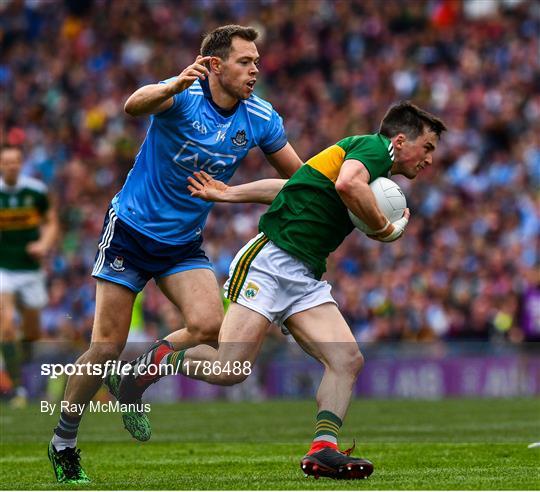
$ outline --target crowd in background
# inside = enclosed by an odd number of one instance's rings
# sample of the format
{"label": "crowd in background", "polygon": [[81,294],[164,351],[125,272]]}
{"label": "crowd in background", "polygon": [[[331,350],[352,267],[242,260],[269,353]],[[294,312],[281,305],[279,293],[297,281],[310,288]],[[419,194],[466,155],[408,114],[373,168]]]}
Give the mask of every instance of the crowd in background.
{"label": "crowd in background", "polygon": [[[303,160],[348,135],[374,133],[389,104],[406,98],[442,117],[449,129],[441,141],[432,166],[413,182],[399,180],[413,215],[403,239],[391,244],[380,244],[354,231],[330,259],[326,278],[333,286],[333,294],[359,341],[455,339],[506,339],[517,343],[540,336],[540,308],[527,296],[540,288],[540,4],[526,1],[388,0],[340,0],[254,1],[232,0],[156,1],[59,1],[17,0],[0,3],[0,127],[3,139],[24,146],[25,173],[45,180],[56,196],[63,230],[61,240],[45,264],[49,280],[50,304],[42,311],[45,337],[88,339],[93,319],[95,281],[90,276],[105,211],[131,167],[150,120],[130,117],[123,112],[124,101],[137,87],[172,77],[195,59],[203,34],[216,26],[231,23],[255,26],[260,32],[261,72],[255,93],[271,102],[283,117],[288,138]],[[217,205],[211,212],[204,234],[205,252],[215,264],[219,282],[226,280],[229,264],[238,249],[256,234],[262,205]],[[150,338],[181,327],[182,318],[152,283],[144,290],[142,322],[139,318],[135,331]],[[276,175],[257,149],[239,167],[232,184]]]}

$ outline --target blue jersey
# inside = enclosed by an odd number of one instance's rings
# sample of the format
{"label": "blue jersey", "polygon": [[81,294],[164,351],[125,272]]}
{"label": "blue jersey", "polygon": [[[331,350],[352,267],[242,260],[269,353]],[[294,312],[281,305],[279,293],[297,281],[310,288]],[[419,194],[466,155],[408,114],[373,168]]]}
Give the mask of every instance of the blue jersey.
{"label": "blue jersey", "polygon": [[[251,148],[258,146],[266,153],[272,153],[281,149],[287,142],[282,119],[268,102],[252,94],[249,99],[240,101],[231,111],[223,111],[212,101],[207,81],[197,82],[174,97],[173,105],[168,109],[153,116],[144,141],[123,187],[113,199],[112,206],[120,219],[138,231],[161,242],[172,244],[185,244],[199,238],[213,204],[190,196],[187,178],[197,171],[203,170],[217,179],[228,182],[243,159]],[[162,83],[168,83],[176,79],[172,78]]]}

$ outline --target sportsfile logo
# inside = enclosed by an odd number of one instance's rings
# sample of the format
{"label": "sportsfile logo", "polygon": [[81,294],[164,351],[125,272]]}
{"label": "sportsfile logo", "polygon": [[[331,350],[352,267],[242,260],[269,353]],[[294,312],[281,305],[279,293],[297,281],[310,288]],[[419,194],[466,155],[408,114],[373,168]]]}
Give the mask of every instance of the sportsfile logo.
{"label": "sportsfile logo", "polygon": [[71,364],[61,364],[45,363],[41,365],[41,375],[50,377],[50,379],[56,379],[62,376],[83,375],[99,376],[104,378],[109,375],[113,375],[126,376],[130,374],[137,376],[164,376],[177,374],[178,372],[172,364],[147,364],[149,365],[140,364],[135,367],[128,363],[126,364],[119,361],[108,361],[104,364],[94,364],[89,362],[84,364],[75,363]]}
{"label": "sportsfile logo", "polygon": [[247,376],[252,373],[252,365],[250,361],[240,361],[236,360],[223,362],[217,361],[184,361],[181,366],[170,363],[160,364],[146,364],[140,363],[133,365],[119,361],[108,361],[104,364],[93,364],[89,362],[84,364],[52,364],[46,363],[41,365],[41,375],[56,379],[62,376],[84,375],[99,376],[103,379],[107,377],[116,375],[123,376],[132,375],[136,378],[140,376],[147,376],[158,379],[165,376],[183,374],[187,376],[206,375],[238,375],[243,374]]}

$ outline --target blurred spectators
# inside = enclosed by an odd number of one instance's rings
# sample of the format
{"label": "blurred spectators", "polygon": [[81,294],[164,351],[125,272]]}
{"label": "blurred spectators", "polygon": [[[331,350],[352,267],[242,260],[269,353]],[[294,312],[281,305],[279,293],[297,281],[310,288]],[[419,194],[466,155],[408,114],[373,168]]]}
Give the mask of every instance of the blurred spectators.
{"label": "blurred spectators", "polygon": [[[93,313],[94,282],[90,275],[104,214],[113,195],[118,191],[144,138],[148,120],[131,118],[122,112],[125,100],[137,87],[176,75],[196,56],[203,33],[225,23],[251,24],[260,30],[261,78],[256,89],[259,95],[269,99],[283,116],[290,141],[304,160],[347,135],[374,132],[388,105],[407,98],[442,117],[450,129],[440,144],[435,165],[414,182],[399,181],[407,195],[413,217],[403,239],[391,245],[380,244],[354,232],[331,258],[327,278],[334,286],[333,293],[359,340],[508,339],[516,343],[529,339],[540,339],[539,291],[540,211],[540,3],[527,1],[385,0],[383,9],[377,0],[335,1],[327,0],[277,1],[208,0],[192,1],[70,1],[8,0],[0,3],[0,89],[3,93],[0,120],[2,139],[25,145],[25,173],[45,179],[59,198],[64,240],[48,261],[51,301],[43,313],[46,338],[67,337],[83,340],[89,336]],[[214,262],[221,282],[235,253],[257,230],[258,217],[264,208],[257,205],[217,205],[211,213],[205,233],[205,251]],[[142,309],[149,337],[181,327],[181,318],[152,284],[148,284]],[[256,150],[239,168],[233,182],[244,182],[275,175]]]}

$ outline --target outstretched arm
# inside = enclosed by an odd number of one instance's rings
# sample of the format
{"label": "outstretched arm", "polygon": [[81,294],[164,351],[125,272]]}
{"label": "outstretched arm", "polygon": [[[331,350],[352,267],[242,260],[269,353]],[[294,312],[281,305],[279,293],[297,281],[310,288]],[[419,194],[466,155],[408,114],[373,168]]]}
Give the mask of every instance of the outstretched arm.
{"label": "outstretched arm", "polygon": [[270,204],[281,190],[287,180],[283,179],[265,179],[239,185],[235,186],[229,186],[222,182],[215,179],[204,171],[199,172],[195,172],[193,176],[187,178],[189,182],[188,189],[191,193],[191,195],[206,201],[219,202],[242,203],[255,203]]}

